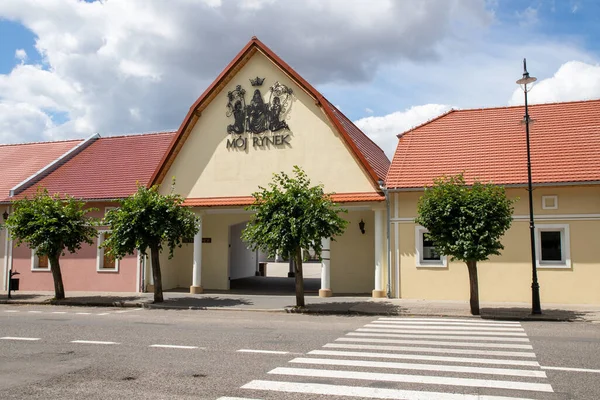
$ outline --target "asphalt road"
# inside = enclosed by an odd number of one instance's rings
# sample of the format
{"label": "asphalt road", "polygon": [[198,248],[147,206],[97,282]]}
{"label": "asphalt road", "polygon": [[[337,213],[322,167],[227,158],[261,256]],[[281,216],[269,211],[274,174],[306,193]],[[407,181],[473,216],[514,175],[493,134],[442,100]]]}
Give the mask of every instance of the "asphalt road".
{"label": "asphalt road", "polygon": [[600,325],[587,323],[527,322],[484,321],[480,320],[322,316],[274,313],[219,311],[188,311],[0,305],[0,399],[7,399],[273,399],[298,399],[399,398],[448,400],[525,398],[530,399],[600,399]]}

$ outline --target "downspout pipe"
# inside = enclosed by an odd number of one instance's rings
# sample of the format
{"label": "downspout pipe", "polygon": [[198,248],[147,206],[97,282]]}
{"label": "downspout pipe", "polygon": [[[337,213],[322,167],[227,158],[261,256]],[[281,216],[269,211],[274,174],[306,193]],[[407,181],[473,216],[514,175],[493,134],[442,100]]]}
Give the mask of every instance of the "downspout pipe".
{"label": "downspout pipe", "polygon": [[388,190],[385,186],[384,181],[380,179],[378,182],[381,190],[383,191],[385,197],[386,207],[386,241],[387,263],[387,274],[388,276],[386,288],[386,294],[387,298],[392,298],[391,287],[392,276],[391,261],[390,236],[391,225],[390,218],[390,210],[389,195]]}

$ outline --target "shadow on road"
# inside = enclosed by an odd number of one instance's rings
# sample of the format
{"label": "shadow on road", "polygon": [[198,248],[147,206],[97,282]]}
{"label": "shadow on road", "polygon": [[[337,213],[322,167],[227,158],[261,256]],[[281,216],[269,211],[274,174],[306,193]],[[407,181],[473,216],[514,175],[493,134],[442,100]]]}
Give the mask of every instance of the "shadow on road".
{"label": "shadow on road", "polygon": [[164,303],[155,303],[158,305],[162,305],[170,307],[174,306],[177,307],[191,307],[199,309],[213,307],[232,307],[244,305],[251,305],[255,304],[247,299],[239,298],[202,297],[201,298],[195,297],[180,297],[178,298],[165,299]]}
{"label": "shadow on road", "polygon": [[[338,302],[332,301],[330,302],[326,302],[314,304],[307,304],[305,308],[301,311],[304,312],[322,314],[332,314],[355,315],[359,314],[388,315],[401,315],[406,312],[402,307],[386,302],[359,301],[351,302]],[[288,312],[295,312],[295,305],[292,304],[287,307]]]}
{"label": "shadow on road", "polygon": [[[10,300],[27,300],[36,299],[40,297],[40,295],[34,294],[20,294],[13,292],[11,294],[12,298]],[[7,295],[8,294],[3,294],[5,295],[0,295],[0,300],[9,300]]]}
{"label": "shadow on road", "polygon": [[519,307],[502,307],[500,308],[480,308],[481,318],[486,319],[502,319],[513,320],[518,319],[537,320],[535,319],[544,320],[580,321],[587,319],[586,318],[587,312],[561,309],[542,309],[542,315],[531,315],[531,308]]}
{"label": "shadow on road", "polygon": [[137,302],[141,302],[145,300],[143,297],[137,296],[112,296],[81,296],[67,297],[62,300],[50,300],[49,303],[55,305],[68,305],[72,304],[86,306],[99,306],[122,305],[126,303]]}

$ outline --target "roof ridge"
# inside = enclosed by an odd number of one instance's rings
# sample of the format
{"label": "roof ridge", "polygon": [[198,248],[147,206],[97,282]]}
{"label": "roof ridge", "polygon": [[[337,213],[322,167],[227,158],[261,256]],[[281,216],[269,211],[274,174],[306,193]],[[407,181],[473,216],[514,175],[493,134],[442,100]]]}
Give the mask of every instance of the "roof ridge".
{"label": "roof ridge", "polygon": [[153,131],[137,133],[118,134],[114,135],[100,137],[102,138],[101,139],[124,138],[122,137],[132,137],[137,136],[135,137],[143,136],[162,135],[173,134],[177,132],[177,130],[170,130],[166,131]]}
{"label": "roof ridge", "polygon": [[458,109],[452,108],[451,109],[435,117],[428,120],[409,129],[396,135],[399,139],[408,133],[418,129],[426,125],[446,116],[451,113],[452,113],[459,110]]}
{"label": "roof ridge", "polygon": [[[566,101],[556,101],[537,103],[529,103],[528,108],[535,107],[553,105],[564,105],[568,104],[589,103],[600,102],[600,98],[595,98],[593,99],[578,100]],[[485,107],[463,108],[462,109],[458,108],[455,110],[458,112],[476,111],[483,110],[507,109],[518,108],[524,108],[524,103],[519,105],[511,105],[501,106]]]}
{"label": "roof ridge", "polygon": [[[403,136],[408,133],[418,129],[443,117],[453,112],[461,113],[473,111],[495,110],[506,109],[523,108],[524,105],[507,105],[503,106],[485,107],[463,108],[452,108],[444,113],[437,116],[398,134],[397,137],[399,138]],[[543,106],[574,104],[600,102],[600,97],[595,99],[577,100],[561,102],[561,101],[550,102],[529,104],[529,107],[532,108]]]}
{"label": "roof ridge", "polygon": [[25,145],[43,144],[58,143],[79,142],[86,140],[83,138],[79,138],[81,139],[68,139],[52,141],[27,142],[13,143],[6,143],[4,144],[0,143],[0,147],[22,146]]}

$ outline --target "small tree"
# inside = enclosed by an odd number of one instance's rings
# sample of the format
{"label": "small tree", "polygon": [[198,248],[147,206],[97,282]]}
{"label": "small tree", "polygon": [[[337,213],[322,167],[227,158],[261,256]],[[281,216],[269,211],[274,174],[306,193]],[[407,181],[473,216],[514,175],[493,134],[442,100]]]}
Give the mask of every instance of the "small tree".
{"label": "small tree", "polygon": [[418,216],[415,221],[427,229],[438,253],[449,256],[453,260],[457,259],[467,264],[470,282],[470,306],[472,315],[479,315],[479,304],[477,266],[478,261],[487,260],[490,255],[499,255],[503,247],[500,239],[512,223],[513,201],[507,198],[504,188],[491,184],[483,184],[476,181],[471,187],[465,184],[464,178],[461,174],[456,176],[437,178],[433,186],[426,188],[425,193],[420,199],[418,205]]}
{"label": "small tree", "polygon": [[111,234],[103,243],[108,255],[120,259],[127,254],[132,254],[137,249],[142,255],[146,255],[149,247],[151,256],[154,285],[154,302],[163,302],[162,284],[159,255],[165,243],[169,249],[169,258],[173,257],[174,247],[181,247],[183,239],[193,237],[199,230],[198,219],[191,209],[182,206],[183,198],[177,194],[161,195],[158,191],[158,187],[147,188],[139,185],[137,192],[131,196],[121,201],[118,208],[110,210],[105,217],[106,224],[110,226]]}
{"label": "small tree", "polygon": [[36,252],[37,256],[47,256],[54,281],[55,299],[60,300],[65,298],[65,293],[60,266],[60,257],[67,249],[71,254],[82,248],[81,243],[93,244],[93,239],[98,235],[95,227],[97,220],[85,215],[94,209],[90,208],[84,209],[85,203],[68,196],[63,199],[57,194],[51,196],[46,189],[39,189],[32,199],[25,198],[13,202],[14,210],[6,221],[6,227],[18,246],[24,243]]}
{"label": "small tree", "polygon": [[298,167],[294,166],[295,178],[291,178],[284,173],[274,174],[273,181],[269,184],[269,188],[259,187],[260,191],[252,194],[256,202],[247,208],[255,212],[242,234],[242,239],[249,244],[252,251],[259,250],[268,253],[270,257],[274,257],[276,252],[280,252],[283,257],[293,259],[295,267],[296,301],[298,307],[305,307],[302,265],[302,249],[312,248],[319,255],[322,249],[321,241],[322,237],[331,237],[342,234],[348,222],[337,214],[348,211],[336,207],[330,196],[324,193],[323,186],[310,186],[310,181],[304,171]]}

